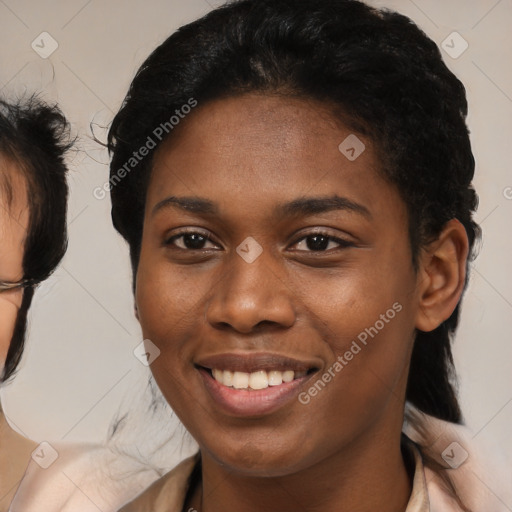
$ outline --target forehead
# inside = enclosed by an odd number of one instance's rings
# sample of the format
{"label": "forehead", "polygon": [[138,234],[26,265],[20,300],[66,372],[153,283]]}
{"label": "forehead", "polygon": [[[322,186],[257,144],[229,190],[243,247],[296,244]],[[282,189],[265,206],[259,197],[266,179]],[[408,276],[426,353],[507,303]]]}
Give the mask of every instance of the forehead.
{"label": "forehead", "polygon": [[[247,94],[240,96],[217,100],[201,105],[184,120],[158,150],[155,156],[153,173],[162,175],[167,182],[175,178],[191,187],[214,182],[220,184],[224,177],[232,186],[243,179],[245,190],[268,186],[291,185],[290,178],[308,179],[303,170],[314,180],[319,172],[327,172],[343,162],[337,146],[342,142],[341,137],[350,133],[348,129],[339,125],[327,106],[314,100],[256,94]],[[368,153],[364,159],[366,165],[373,163]],[[187,175],[180,171],[181,167],[187,169]]]}
{"label": "forehead", "polygon": [[[378,172],[381,164],[371,139],[355,132],[342,122],[331,105],[316,100],[250,93],[242,96],[216,100],[199,106],[179,124],[171,135],[158,149],[154,159],[146,206],[147,210],[170,195],[214,197],[224,211],[234,210],[255,214],[254,207],[260,211],[270,211],[275,204],[305,196],[323,196],[337,194],[368,204],[374,209],[395,198],[399,210],[403,206],[395,187],[386,182]],[[348,158],[343,144],[348,140],[347,144],[361,143],[355,149],[360,153],[354,158]]]}
{"label": "forehead", "polygon": [[214,100],[200,105],[179,124],[157,152],[157,160],[162,153],[183,148],[187,150],[196,149],[190,155],[197,155],[198,151],[208,150],[218,156],[228,154],[231,162],[234,154],[250,157],[256,149],[262,158],[271,153],[273,158],[279,157],[279,161],[288,159],[296,154],[299,147],[303,156],[316,152],[314,143],[320,139],[337,151],[340,135],[350,129],[341,122],[338,113],[334,114],[334,106],[314,99],[253,93],[248,93],[242,95]]}

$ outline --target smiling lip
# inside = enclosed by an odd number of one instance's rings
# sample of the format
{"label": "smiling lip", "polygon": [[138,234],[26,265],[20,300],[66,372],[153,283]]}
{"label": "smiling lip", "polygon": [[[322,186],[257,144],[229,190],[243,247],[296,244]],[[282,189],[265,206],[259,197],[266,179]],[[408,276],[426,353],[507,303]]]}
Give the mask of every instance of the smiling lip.
{"label": "smiling lip", "polygon": [[196,361],[196,365],[209,369],[216,369],[236,371],[250,373],[262,370],[274,370],[281,371],[292,370],[297,372],[304,371],[308,371],[316,367],[319,363],[303,361],[273,353],[240,354],[234,353],[224,353],[211,356]]}
{"label": "smiling lip", "polygon": [[[229,353],[212,356],[198,360],[195,365],[200,374],[206,389],[216,406],[229,415],[242,417],[259,416],[273,412],[296,398],[300,388],[317,371],[319,364],[314,362],[307,362],[272,353],[244,354]],[[211,372],[214,369],[250,373],[257,372],[261,370],[272,371],[287,371],[292,370],[300,375],[302,375],[290,382],[284,382],[278,385],[259,390],[235,389],[224,385],[214,379]]]}

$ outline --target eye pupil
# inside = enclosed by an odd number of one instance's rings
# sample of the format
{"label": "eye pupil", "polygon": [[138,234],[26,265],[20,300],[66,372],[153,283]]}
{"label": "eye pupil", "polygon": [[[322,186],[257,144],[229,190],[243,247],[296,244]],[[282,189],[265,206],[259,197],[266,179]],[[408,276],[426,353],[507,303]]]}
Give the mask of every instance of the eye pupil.
{"label": "eye pupil", "polygon": [[183,241],[185,246],[190,249],[201,249],[205,242],[205,237],[199,234],[193,233],[189,234],[184,234],[183,237]]}
{"label": "eye pupil", "polygon": [[[326,249],[328,245],[329,241],[329,237],[321,235],[314,235],[306,238],[306,244],[308,248],[313,251],[321,251]],[[310,242],[311,240],[315,240],[311,243]]]}

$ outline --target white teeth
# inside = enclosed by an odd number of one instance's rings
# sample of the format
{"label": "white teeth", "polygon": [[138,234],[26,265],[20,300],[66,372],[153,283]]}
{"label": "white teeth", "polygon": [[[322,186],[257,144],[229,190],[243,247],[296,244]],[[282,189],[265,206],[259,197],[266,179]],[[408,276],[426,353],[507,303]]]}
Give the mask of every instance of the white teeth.
{"label": "white teeth", "polygon": [[268,382],[269,386],[274,386],[282,384],[283,379],[282,378],[282,372],[280,371],[272,371],[268,372]]}
{"label": "white teeth", "polygon": [[235,371],[233,377],[233,387],[236,389],[240,389],[247,388],[249,384],[249,375],[248,373]]}
{"label": "white teeth", "polygon": [[282,371],[273,370],[268,372],[263,370],[250,373],[236,371],[234,372],[227,370],[212,369],[212,375],[216,381],[228,387],[232,387],[236,389],[251,389],[256,390],[265,389],[270,386],[275,386],[290,382],[295,379],[300,378],[306,375],[307,371],[298,371],[296,372],[292,370]]}
{"label": "white teeth", "polygon": [[292,381],[294,378],[294,371],[286,371],[284,372],[283,373],[283,382],[287,383]]}
{"label": "white teeth", "polygon": [[225,370],[223,373],[222,380],[216,379],[218,380],[224,384],[226,386],[233,386],[233,377],[234,373],[228,370]]}
{"label": "white teeth", "polygon": [[268,387],[268,379],[266,371],[257,371],[259,372],[254,372],[250,374],[249,379],[249,387],[256,390],[260,389],[264,389]]}

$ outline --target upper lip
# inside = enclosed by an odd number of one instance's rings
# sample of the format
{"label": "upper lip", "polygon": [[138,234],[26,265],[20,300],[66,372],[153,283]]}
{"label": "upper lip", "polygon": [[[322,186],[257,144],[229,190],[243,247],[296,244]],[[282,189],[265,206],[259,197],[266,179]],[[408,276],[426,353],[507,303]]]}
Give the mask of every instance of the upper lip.
{"label": "upper lip", "polygon": [[285,371],[289,370],[298,371],[307,371],[318,368],[319,364],[311,361],[305,361],[274,353],[222,353],[198,359],[194,364],[209,369],[229,370],[250,373],[262,370],[277,371]]}

